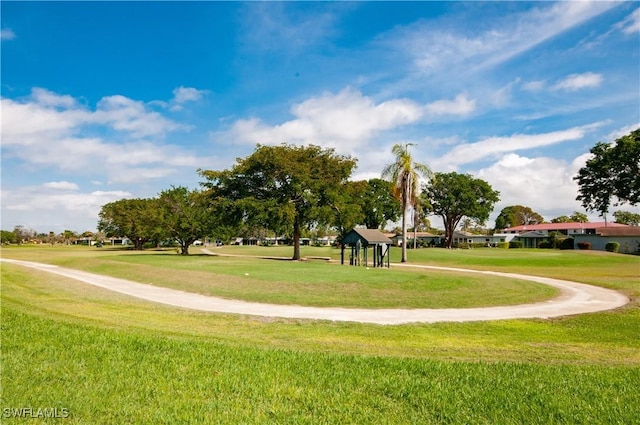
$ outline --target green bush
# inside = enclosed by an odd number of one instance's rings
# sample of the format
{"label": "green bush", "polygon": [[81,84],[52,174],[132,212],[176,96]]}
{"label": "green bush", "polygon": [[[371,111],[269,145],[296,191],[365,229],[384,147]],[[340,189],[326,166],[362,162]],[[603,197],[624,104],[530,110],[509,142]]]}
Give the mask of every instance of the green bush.
{"label": "green bush", "polygon": [[617,242],[610,242],[605,245],[605,247],[606,251],[611,252],[617,253],[619,250],[620,244]]}
{"label": "green bush", "polygon": [[564,238],[560,243],[558,247],[561,250],[573,250],[574,248],[574,239],[572,238]]}
{"label": "green bush", "polygon": [[544,240],[540,242],[539,242],[537,246],[538,248],[545,249],[549,249],[554,248],[554,244],[552,241],[548,241]]}
{"label": "green bush", "polygon": [[497,244],[497,248],[505,249],[509,249],[510,245],[509,247],[510,243],[508,242],[500,242]]}
{"label": "green bush", "polygon": [[514,249],[519,248],[523,248],[523,242],[521,241],[513,241],[509,242],[509,248]]}

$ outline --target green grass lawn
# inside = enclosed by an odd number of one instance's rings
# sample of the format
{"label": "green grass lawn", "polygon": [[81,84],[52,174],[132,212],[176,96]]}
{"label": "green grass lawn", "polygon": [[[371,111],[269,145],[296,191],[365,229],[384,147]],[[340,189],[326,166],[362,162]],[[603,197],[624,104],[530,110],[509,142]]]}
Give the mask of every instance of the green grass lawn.
{"label": "green grass lawn", "polygon": [[520,304],[544,301],[558,295],[558,290],[545,285],[521,280],[474,274],[439,271],[410,271],[398,269],[350,267],[316,261],[298,262],[232,257],[214,257],[207,255],[178,256],[172,251],[160,251],[145,253],[126,253],[114,251],[95,251],[92,256],[67,257],[63,251],[60,257],[51,255],[43,260],[91,272],[203,294],[257,302],[300,305],[375,308],[462,308]]}
{"label": "green grass lawn", "polygon": [[[2,408],[67,408],[71,415],[63,423],[471,423],[537,424],[542,423],[640,423],[640,355],[639,258],[610,253],[521,250],[482,250],[454,251],[427,249],[408,252],[410,261],[439,265],[535,274],[592,283],[625,291],[633,300],[629,306],[613,311],[547,320],[529,320],[389,326],[262,318],[197,312],[145,302],[54,275],[2,263],[1,309],[2,343]],[[134,253],[122,261],[123,252],[83,248],[29,248],[3,249],[2,256],[76,267],[105,263],[137,269],[157,268],[159,274],[181,271],[176,262],[164,268],[153,262],[165,257]],[[306,264],[334,273],[341,267],[312,261]],[[174,257],[204,268],[200,261],[229,259]],[[335,256],[335,251],[325,250],[325,255]],[[221,275],[231,276],[233,267]],[[3,416],[2,423],[14,422]]]}

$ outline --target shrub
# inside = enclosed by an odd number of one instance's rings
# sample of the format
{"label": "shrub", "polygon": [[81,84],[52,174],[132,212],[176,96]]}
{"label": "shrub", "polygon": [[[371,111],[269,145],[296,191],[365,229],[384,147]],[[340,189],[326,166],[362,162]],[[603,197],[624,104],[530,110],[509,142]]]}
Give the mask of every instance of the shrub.
{"label": "shrub", "polygon": [[605,247],[606,251],[611,252],[617,253],[619,250],[620,244],[617,242],[610,242],[605,245]]}
{"label": "shrub", "polygon": [[552,241],[548,241],[542,240],[544,241],[539,242],[537,246],[539,248],[546,249],[550,249],[554,247],[554,243]]}
{"label": "shrub", "polygon": [[523,248],[523,242],[521,241],[513,241],[509,242],[509,248],[515,249],[518,248]]}
{"label": "shrub", "polygon": [[578,248],[581,250],[590,250],[592,246],[590,242],[578,242]]}
{"label": "shrub", "polygon": [[497,244],[497,248],[506,249],[508,249],[510,244],[507,242],[500,242]]}
{"label": "shrub", "polygon": [[561,250],[573,250],[574,248],[574,239],[572,238],[564,238],[560,243],[558,247]]}

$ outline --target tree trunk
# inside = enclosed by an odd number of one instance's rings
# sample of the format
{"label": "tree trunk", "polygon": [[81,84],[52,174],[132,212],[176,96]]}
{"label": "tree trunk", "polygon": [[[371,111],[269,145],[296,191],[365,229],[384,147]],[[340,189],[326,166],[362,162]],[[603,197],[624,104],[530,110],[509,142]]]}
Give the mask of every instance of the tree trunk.
{"label": "tree trunk", "polygon": [[407,231],[406,220],[407,206],[406,191],[403,195],[402,205],[403,209],[402,220],[402,229],[403,233],[402,238],[402,255],[401,262],[407,262]]}
{"label": "tree trunk", "polygon": [[188,242],[182,242],[181,245],[181,255],[189,255],[189,253],[188,251],[190,243]]}
{"label": "tree trunk", "polygon": [[300,228],[297,216],[294,220],[294,249],[293,260],[300,260],[301,256],[300,255]]}

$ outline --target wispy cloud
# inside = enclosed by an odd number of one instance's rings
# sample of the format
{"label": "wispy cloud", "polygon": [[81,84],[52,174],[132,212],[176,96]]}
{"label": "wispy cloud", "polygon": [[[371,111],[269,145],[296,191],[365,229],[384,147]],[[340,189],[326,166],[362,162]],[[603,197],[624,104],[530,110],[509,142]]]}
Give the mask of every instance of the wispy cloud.
{"label": "wispy cloud", "polygon": [[0,32],[0,39],[4,41],[5,40],[12,40],[16,38],[16,33],[15,35],[14,31],[9,28],[3,28]]}
{"label": "wispy cloud", "polygon": [[79,186],[75,183],[66,181],[57,181],[53,182],[48,182],[43,184],[43,187],[52,189],[63,190],[79,190]]}
{"label": "wispy cloud", "polygon": [[295,3],[285,2],[261,2],[247,4],[243,9],[241,34],[246,40],[245,46],[261,51],[295,51],[319,44],[336,34],[336,26],[339,16],[339,9],[346,6],[339,4],[324,4],[310,12],[308,7],[300,11]]}
{"label": "wispy cloud", "polygon": [[471,25],[470,29],[465,29],[466,21],[460,23],[446,22],[419,21],[412,25],[395,29],[385,37],[385,42],[405,51],[413,61],[416,69],[429,74],[435,74],[446,70],[449,75],[454,68],[457,73],[471,75],[481,69],[502,63],[563,32],[616,6],[613,2],[560,2],[549,5],[545,3],[537,3],[533,8],[515,15],[509,13],[508,17],[496,18],[480,27]]}
{"label": "wispy cloud", "polygon": [[587,72],[580,74],[572,74],[557,82],[552,88],[556,90],[575,91],[586,88],[599,87],[603,80],[602,74]]}
{"label": "wispy cloud", "polygon": [[438,160],[439,163],[450,167],[479,161],[488,157],[494,157],[502,154],[541,147],[578,139],[582,138],[588,131],[598,127],[600,123],[583,126],[570,128],[570,129],[540,134],[516,134],[506,137],[490,137],[477,142],[458,145]]}
{"label": "wispy cloud", "polygon": [[432,115],[465,115],[474,111],[476,106],[476,99],[469,99],[467,93],[457,95],[455,99],[449,100],[444,99],[435,101],[425,106],[425,110]]}
{"label": "wispy cloud", "polygon": [[640,32],[640,8],[636,8],[635,10],[622,21],[616,24],[616,29],[620,30],[624,33],[630,35]]}

